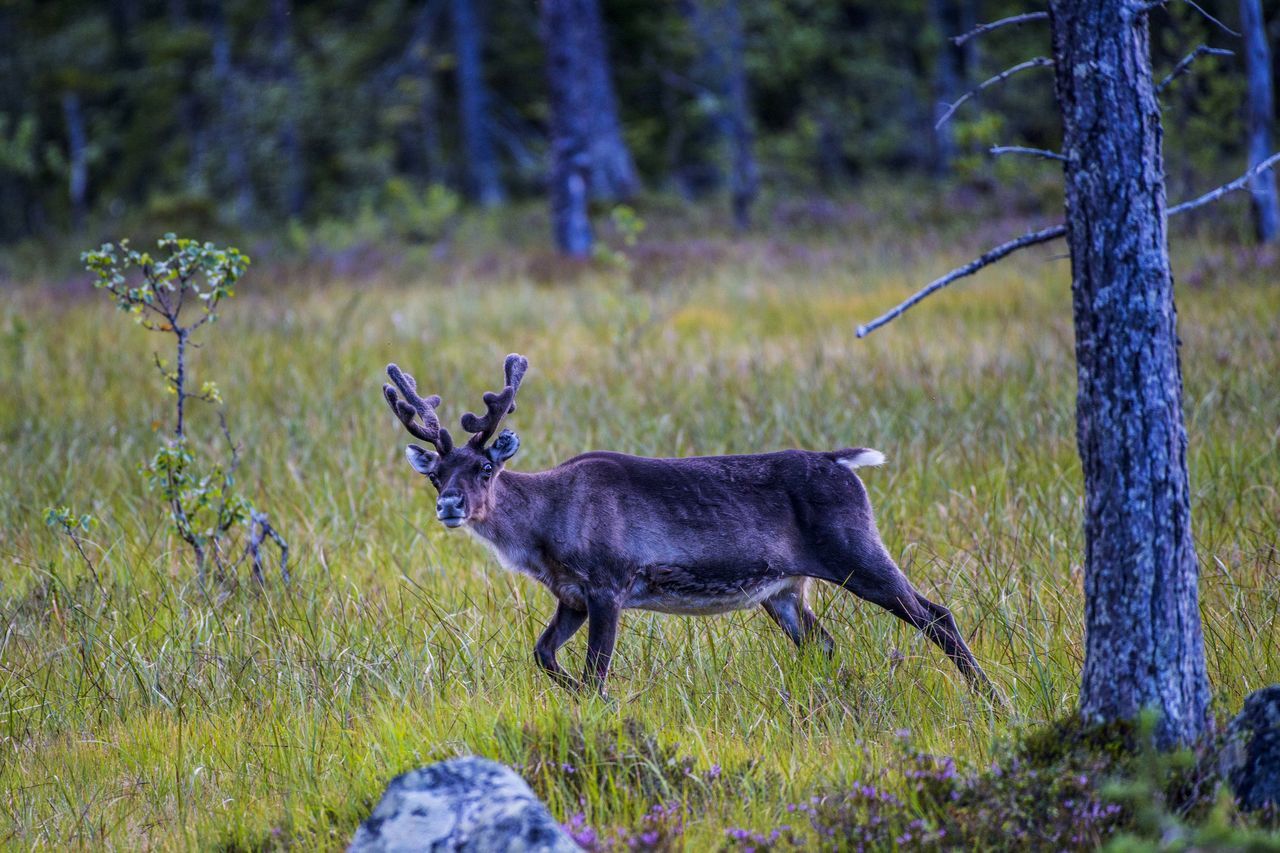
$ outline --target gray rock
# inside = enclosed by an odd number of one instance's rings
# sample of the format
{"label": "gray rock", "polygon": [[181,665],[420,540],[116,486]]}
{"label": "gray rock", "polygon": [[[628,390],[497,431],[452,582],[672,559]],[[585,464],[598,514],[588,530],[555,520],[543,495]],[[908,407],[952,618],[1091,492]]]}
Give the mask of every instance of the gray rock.
{"label": "gray rock", "polygon": [[502,764],[472,755],[448,760],[404,773],[391,781],[373,812],[359,827],[349,847],[349,853],[412,853],[416,851],[472,851],[476,853],[576,853],[580,851],[521,777]]}
{"label": "gray rock", "polygon": [[1246,698],[1241,711],[1228,725],[1226,742],[1222,755],[1222,774],[1230,786],[1241,808],[1246,811],[1258,810],[1269,802],[1280,808],[1280,685],[1275,685],[1254,692]]}

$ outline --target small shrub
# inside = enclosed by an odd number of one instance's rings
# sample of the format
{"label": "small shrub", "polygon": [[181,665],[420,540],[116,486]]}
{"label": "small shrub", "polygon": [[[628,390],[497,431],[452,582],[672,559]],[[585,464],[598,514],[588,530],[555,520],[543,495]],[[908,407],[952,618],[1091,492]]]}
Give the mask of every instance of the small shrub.
{"label": "small shrub", "polygon": [[45,524],[68,538],[89,571],[95,585],[105,598],[106,591],[96,567],[86,551],[86,535],[98,526],[98,521],[92,514],[84,514],[76,515],[71,508],[64,506],[48,507],[45,512]]}
{"label": "small shrub", "polygon": [[[158,256],[132,249],[126,239],[82,254],[83,264],[95,276],[94,287],[106,291],[117,305],[146,330],[174,336],[176,358],[173,367],[157,354],[153,359],[175,401],[172,434],[141,469],[150,488],[166,506],[174,533],[192,550],[199,581],[203,584],[210,559],[222,577],[234,571],[243,560],[250,557],[254,576],[262,582],[261,546],[268,537],[280,548],[280,570],[286,581],[288,546],[266,517],[236,490],[235,479],[240,449],[233,439],[223,409],[218,412],[227,454],[221,459],[203,463],[190,438],[187,421],[187,402],[198,401],[222,406],[222,396],[216,384],[206,381],[196,389],[190,375],[188,360],[193,334],[217,320],[220,302],[235,295],[235,286],[249,265],[249,258],[234,248],[222,248],[169,234],[158,241]],[[227,560],[233,549],[229,539],[235,529],[247,525],[249,529],[244,550],[232,564]]]}

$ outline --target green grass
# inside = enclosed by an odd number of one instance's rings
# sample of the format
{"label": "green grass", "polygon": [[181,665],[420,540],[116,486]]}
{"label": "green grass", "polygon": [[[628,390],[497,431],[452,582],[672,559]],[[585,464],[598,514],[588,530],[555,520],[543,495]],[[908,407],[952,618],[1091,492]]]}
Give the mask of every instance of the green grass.
{"label": "green grass", "polygon": [[[955,756],[962,768],[982,765],[1001,741],[1074,708],[1082,655],[1081,484],[1074,439],[1074,375],[1067,262],[1030,252],[958,285],[863,342],[851,331],[976,247],[890,223],[799,238],[647,249],[633,277],[600,268],[552,285],[558,266],[526,255],[462,258],[414,274],[278,284],[260,263],[195,357],[195,377],[219,382],[245,453],[243,482],[297,549],[294,585],[201,592],[136,470],[159,440],[151,427],[168,405],[149,357],[162,338],[143,334],[96,294],[86,298],[21,287],[0,295],[0,616],[0,841],[14,847],[342,846],[393,773],[469,751],[524,765],[536,743],[575,760],[612,760],[600,744],[624,738],[631,719],[702,770],[719,763],[733,783],[708,787],[689,814],[689,849],[718,845],[727,826],[766,829],[786,820],[785,804],[873,772],[906,727],[919,749]],[[524,439],[517,470],[544,469],[588,448],[675,455],[866,445],[884,450],[891,464],[864,475],[889,549],[928,596],[947,603],[1015,711],[995,717],[973,697],[939,651],[883,611],[826,588],[816,607],[839,644],[835,663],[797,654],[762,612],[692,620],[630,611],[624,617],[609,703],[562,693],[532,666],[531,645],[554,608],[551,596],[530,580],[506,574],[475,542],[434,522],[430,489],[402,460],[406,437],[379,397],[383,365],[395,359],[440,395],[450,424],[498,382],[504,353],[525,352],[533,365],[511,424]],[[1195,530],[1203,570],[1202,609],[1218,715],[1230,715],[1248,691],[1279,680],[1280,345],[1276,267],[1204,238],[1185,238],[1176,251],[1183,353]],[[535,780],[559,818],[584,808],[592,824],[634,823],[653,801],[601,774],[544,772]],[[42,525],[43,507],[61,502],[101,518],[89,549],[111,594],[102,601],[70,544]],[[583,634],[561,653],[574,670],[582,665]],[[212,412],[197,409],[194,428],[213,435]]]}

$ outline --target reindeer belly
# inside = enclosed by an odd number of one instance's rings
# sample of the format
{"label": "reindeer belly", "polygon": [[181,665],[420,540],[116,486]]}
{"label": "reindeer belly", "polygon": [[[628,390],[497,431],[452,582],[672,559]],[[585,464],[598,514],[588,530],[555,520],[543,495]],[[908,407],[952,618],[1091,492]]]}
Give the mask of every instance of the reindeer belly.
{"label": "reindeer belly", "polygon": [[623,607],[682,615],[709,615],[750,608],[779,592],[791,582],[789,578],[773,576],[760,577],[724,576],[677,566],[658,566],[645,568],[634,579],[623,602]]}

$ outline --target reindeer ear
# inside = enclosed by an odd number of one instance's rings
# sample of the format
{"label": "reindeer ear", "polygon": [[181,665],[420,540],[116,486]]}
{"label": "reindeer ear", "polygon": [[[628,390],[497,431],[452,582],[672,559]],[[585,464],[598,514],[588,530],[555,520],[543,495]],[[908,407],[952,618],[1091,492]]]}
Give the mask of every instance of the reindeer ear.
{"label": "reindeer ear", "polygon": [[411,444],[406,447],[406,456],[411,466],[420,474],[428,476],[434,472],[439,463],[439,456],[435,453],[415,445]]}
{"label": "reindeer ear", "polygon": [[510,430],[503,430],[486,452],[491,461],[496,464],[503,463],[513,457],[518,451],[520,444],[520,440],[517,434]]}

